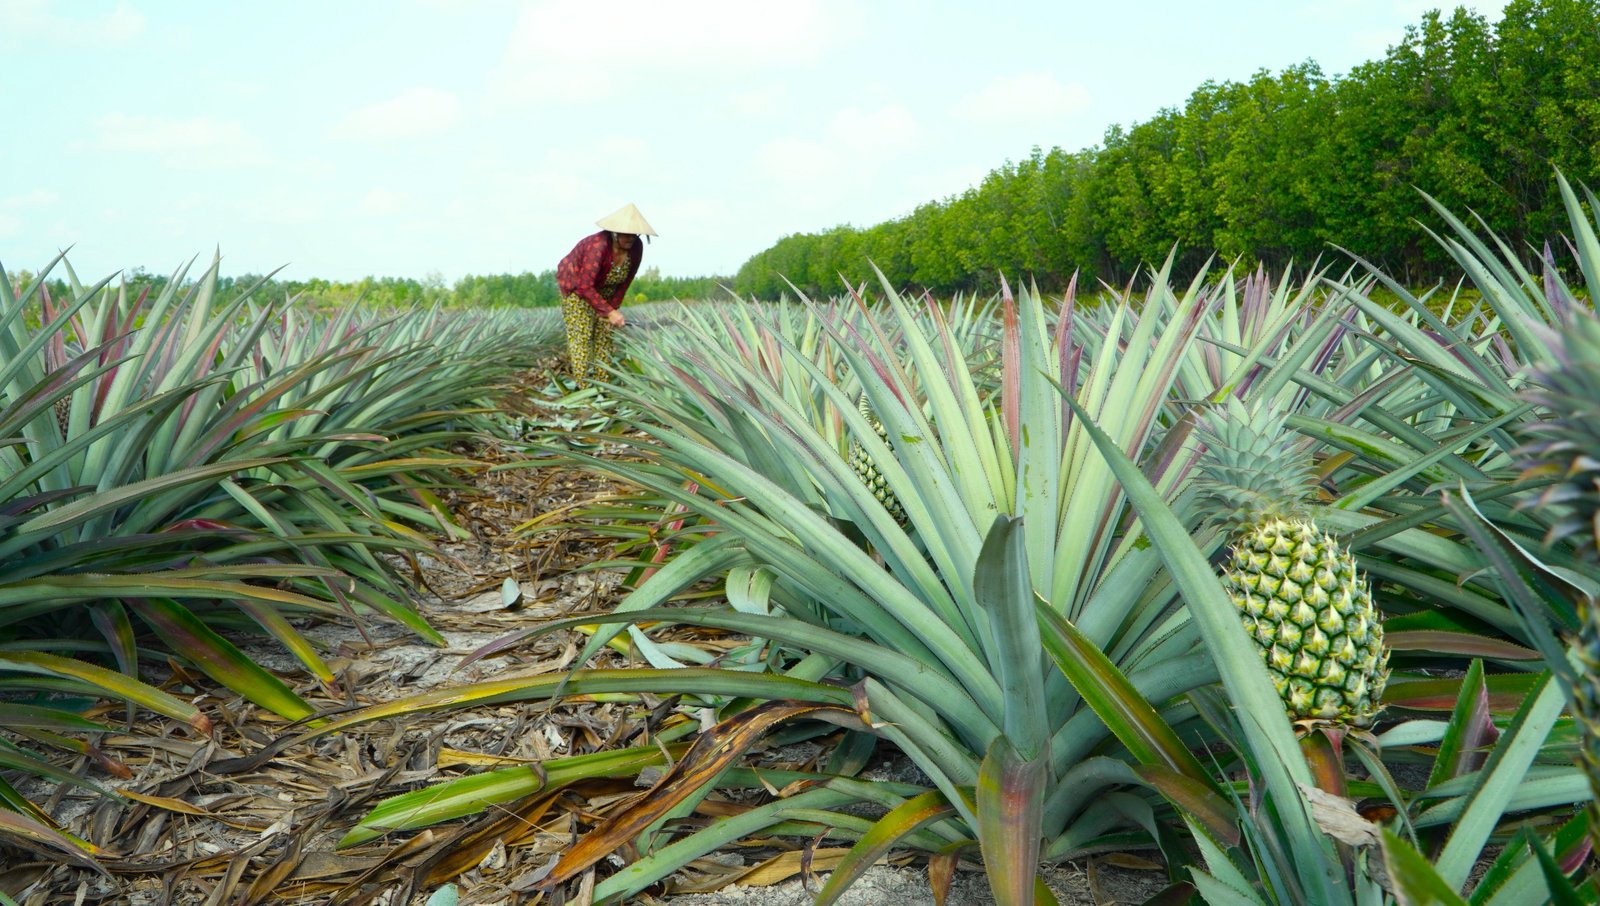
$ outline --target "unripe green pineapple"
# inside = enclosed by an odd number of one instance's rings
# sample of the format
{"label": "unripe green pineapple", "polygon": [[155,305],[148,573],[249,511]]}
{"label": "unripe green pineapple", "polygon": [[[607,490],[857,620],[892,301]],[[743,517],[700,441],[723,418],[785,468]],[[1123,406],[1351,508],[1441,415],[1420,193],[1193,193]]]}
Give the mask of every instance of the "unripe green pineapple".
{"label": "unripe green pineapple", "polygon": [[[1550,533],[1552,541],[1570,538],[1575,544],[1578,556],[1589,563],[1600,563],[1600,320],[1591,314],[1572,317],[1555,344],[1556,361],[1534,373],[1535,388],[1524,394],[1529,401],[1546,409],[1550,416],[1526,429],[1533,441],[1522,449],[1531,457],[1526,477],[1555,477],[1561,479],[1543,491],[1533,504],[1558,515]],[[1600,799],[1600,605],[1588,599],[1577,602],[1580,620],[1576,649],[1582,667],[1574,691],[1575,715],[1584,728],[1583,755],[1592,786]]]}
{"label": "unripe green pineapple", "polygon": [[[908,518],[898,499],[880,472],[876,463],[859,442],[851,441],[848,461],[852,468],[897,524],[905,525]],[[862,393],[858,398],[857,409],[868,421],[880,439],[891,446],[887,432],[871,410],[866,394]]]}
{"label": "unripe green pineapple", "polygon": [[1231,397],[1226,407],[1212,411],[1196,433],[1207,449],[1200,460],[1196,485],[1201,501],[1230,535],[1232,545],[1220,576],[1294,721],[1368,727],[1381,707],[1381,698],[1389,673],[1381,616],[1372,602],[1370,585],[1358,571],[1353,556],[1305,515],[1305,504],[1315,482],[1308,458],[1296,451],[1279,414],[1268,410],[1253,412]]}

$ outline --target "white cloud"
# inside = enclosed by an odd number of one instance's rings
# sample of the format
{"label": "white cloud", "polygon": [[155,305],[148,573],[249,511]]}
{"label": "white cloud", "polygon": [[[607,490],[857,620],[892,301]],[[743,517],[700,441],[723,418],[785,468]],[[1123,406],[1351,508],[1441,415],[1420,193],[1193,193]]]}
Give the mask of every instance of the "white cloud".
{"label": "white cloud", "polygon": [[35,189],[21,195],[10,196],[0,200],[0,208],[15,209],[30,207],[41,207],[54,204],[60,200],[56,192],[44,189]]}
{"label": "white cloud", "polygon": [[729,95],[725,102],[727,115],[746,118],[765,116],[790,109],[793,104],[792,92],[787,85],[773,84],[756,87],[749,87],[738,90]]}
{"label": "white cloud", "polygon": [[680,72],[725,71],[730,81],[742,78],[751,71],[815,62],[821,54],[856,35],[856,8],[840,0],[790,0],[781,4],[753,3],[743,0],[610,0],[604,4],[582,0],[542,0],[525,9],[513,29],[503,58],[491,77],[495,90],[520,97],[532,96],[580,101],[611,94],[638,79],[653,79]]}
{"label": "white cloud", "polygon": [[82,15],[81,4],[57,2],[50,0],[3,0],[0,4],[0,43],[28,41],[41,41],[79,46],[107,46],[125,44],[143,33],[146,21],[129,3],[120,0],[108,11],[98,14]]}
{"label": "white cloud", "polygon": [[607,136],[594,141],[556,147],[545,152],[543,166],[561,172],[602,177],[613,175],[625,180],[646,163],[646,159],[650,151],[648,143],[638,138],[622,136]]}
{"label": "white cloud", "polygon": [[58,203],[59,198],[53,191],[36,189],[23,194],[0,198],[0,238],[12,238],[21,234],[27,223],[27,215],[30,210],[47,208]]}
{"label": "white cloud", "polygon": [[144,153],[165,157],[171,162],[192,165],[223,165],[234,166],[263,164],[270,158],[261,141],[242,124],[236,121],[201,117],[185,119],[145,116],[133,116],[117,113],[100,118],[95,124],[95,137],[89,148],[98,151]]}
{"label": "white cloud", "polygon": [[1301,17],[1335,30],[1329,32],[1329,36],[1337,36],[1344,32],[1350,22],[1376,22],[1384,24],[1354,29],[1342,38],[1345,44],[1362,59],[1382,58],[1389,49],[1402,41],[1405,27],[1420,24],[1425,13],[1431,10],[1441,10],[1447,20],[1457,6],[1464,6],[1471,12],[1482,16],[1491,24],[1499,22],[1503,17],[1502,2],[1468,2],[1437,0],[1344,0],[1336,4],[1317,0],[1300,6],[1297,11]]}
{"label": "white cloud", "polygon": [[951,110],[953,116],[970,124],[984,126],[1039,124],[1081,113],[1092,104],[1089,91],[1080,83],[1063,83],[1046,73],[1027,73],[997,79],[980,89],[964,96]]}
{"label": "white cloud", "polygon": [[400,94],[392,98],[357,109],[346,116],[330,131],[335,138],[363,140],[378,140],[415,137],[450,130],[461,121],[461,103],[454,93],[436,89],[418,88]]}
{"label": "white cloud", "polygon": [[872,110],[848,108],[835,115],[818,139],[786,137],[769,141],[755,152],[755,167],[765,182],[784,196],[783,201],[813,209],[828,207],[853,196],[872,183],[895,158],[914,149],[923,130],[909,111],[896,104]]}
{"label": "white cloud", "polygon": [[1299,5],[1297,11],[1301,15],[1332,22],[1348,22],[1357,17],[1380,16],[1399,19],[1406,24],[1417,24],[1429,10],[1441,10],[1447,18],[1456,7],[1463,6],[1470,11],[1483,15],[1492,22],[1502,18],[1501,1],[1479,2],[1475,0],[1455,0],[1448,2],[1441,0],[1343,0],[1338,4],[1329,4],[1322,0],[1310,0]]}
{"label": "white cloud", "polygon": [[[647,218],[654,217],[647,199],[638,196],[635,191],[649,170],[652,148],[646,141],[630,136],[608,136],[584,145],[535,146],[523,157],[494,156],[473,160],[463,166],[465,184],[438,208],[450,231],[463,235],[482,235],[489,245],[503,244],[524,256],[539,245],[530,237],[548,230],[562,255],[578,237],[594,229],[591,223],[627,202],[639,203]],[[497,225],[486,233],[485,224]]]}
{"label": "white cloud", "polygon": [[378,187],[369,190],[358,203],[357,209],[360,213],[373,216],[388,217],[405,213],[412,208],[412,201],[409,195],[404,192]]}

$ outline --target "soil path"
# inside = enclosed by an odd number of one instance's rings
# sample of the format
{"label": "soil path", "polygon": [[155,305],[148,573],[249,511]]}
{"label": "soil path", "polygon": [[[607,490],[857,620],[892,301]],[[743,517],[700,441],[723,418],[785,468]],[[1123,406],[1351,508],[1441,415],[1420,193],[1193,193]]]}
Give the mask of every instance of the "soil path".
{"label": "soil path", "polygon": [[[213,697],[197,691],[216,687],[174,670],[167,687],[199,700],[220,726],[209,740],[154,723],[137,728],[161,739],[132,734],[102,740],[104,751],[131,767],[132,779],[111,782],[82,762],[73,769],[129,793],[134,799],[96,797],[66,786],[32,784],[24,792],[70,830],[94,841],[113,841],[105,875],[17,852],[0,854],[0,888],[26,906],[113,904],[120,906],[263,904],[419,905],[443,883],[455,883],[468,906],[561,902],[535,896],[533,886],[583,825],[641,791],[630,781],[591,783],[560,796],[532,797],[419,831],[396,832],[340,849],[340,839],[382,799],[495,767],[513,767],[530,777],[537,761],[643,741],[653,718],[645,709],[600,701],[487,705],[462,711],[414,712],[255,758],[289,728],[281,720],[239,699]],[[337,710],[482,680],[556,674],[572,666],[583,638],[563,632],[520,644],[504,654],[461,665],[478,647],[547,619],[610,609],[619,597],[620,571],[592,569],[609,557],[612,542],[604,533],[562,526],[575,507],[622,491],[593,475],[553,467],[478,472],[447,500],[472,540],[440,544],[439,554],[415,562],[424,616],[448,641],[445,649],[422,643],[402,627],[379,622],[306,626],[339,678],[336,689],[322,688],[282,649],[257,641],[247,651],[320,709]],[[811,903],[816,877],[705,892],[762,865],[799,864],[801,841],[787,855],[775,846],[739,848],[698,861],[663,893],[632,901],[677,906],[799,906]],[[1137,858],[1117,855],[1052,867],[1046,877],[1064,906],[1123,906],[1142,902],[1164,885],[1164,871]],[[857,905],[933,906],[934,900],[920,862],[905,857],[874,868],[840,902]],[[759,763],[776,768],[813,767],[820,752],[814,745],[759,753]],[[948,905],[992,904],[980,873],[959,872]],[[469,452],[489,465],[513,462],[520,454],[490,444]],[[501,587],[511,578],[521,595],[508,604]],[[517,530],[532,521],[546,527],[536,533]],[[540,417],[536,398],[527,396],[531,416]]]}

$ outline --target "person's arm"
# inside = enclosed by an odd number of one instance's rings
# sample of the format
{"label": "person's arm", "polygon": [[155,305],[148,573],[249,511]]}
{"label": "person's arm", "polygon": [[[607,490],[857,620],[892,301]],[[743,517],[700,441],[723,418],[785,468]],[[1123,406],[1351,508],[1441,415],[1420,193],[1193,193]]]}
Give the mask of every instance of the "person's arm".
{"label": "person's arm", "polygon": [[586,238],[563,260],[558,271],[558,284],[564,294],[575,294],[589,304],[602,317],[606,317],[615,307],[602,297],[595,286],[599,282],[607,237],[601,234]]}

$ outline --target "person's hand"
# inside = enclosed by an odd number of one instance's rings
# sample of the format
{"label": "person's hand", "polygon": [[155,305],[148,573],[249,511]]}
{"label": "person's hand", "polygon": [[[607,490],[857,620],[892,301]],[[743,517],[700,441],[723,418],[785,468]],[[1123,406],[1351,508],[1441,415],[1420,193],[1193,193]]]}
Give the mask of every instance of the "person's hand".
{"label": "person's hand", "polygon": [[626,320],[622,312],[618,309],[612,309],[607,313],[606,317],[611,326],[618,328],[625,326]]}

